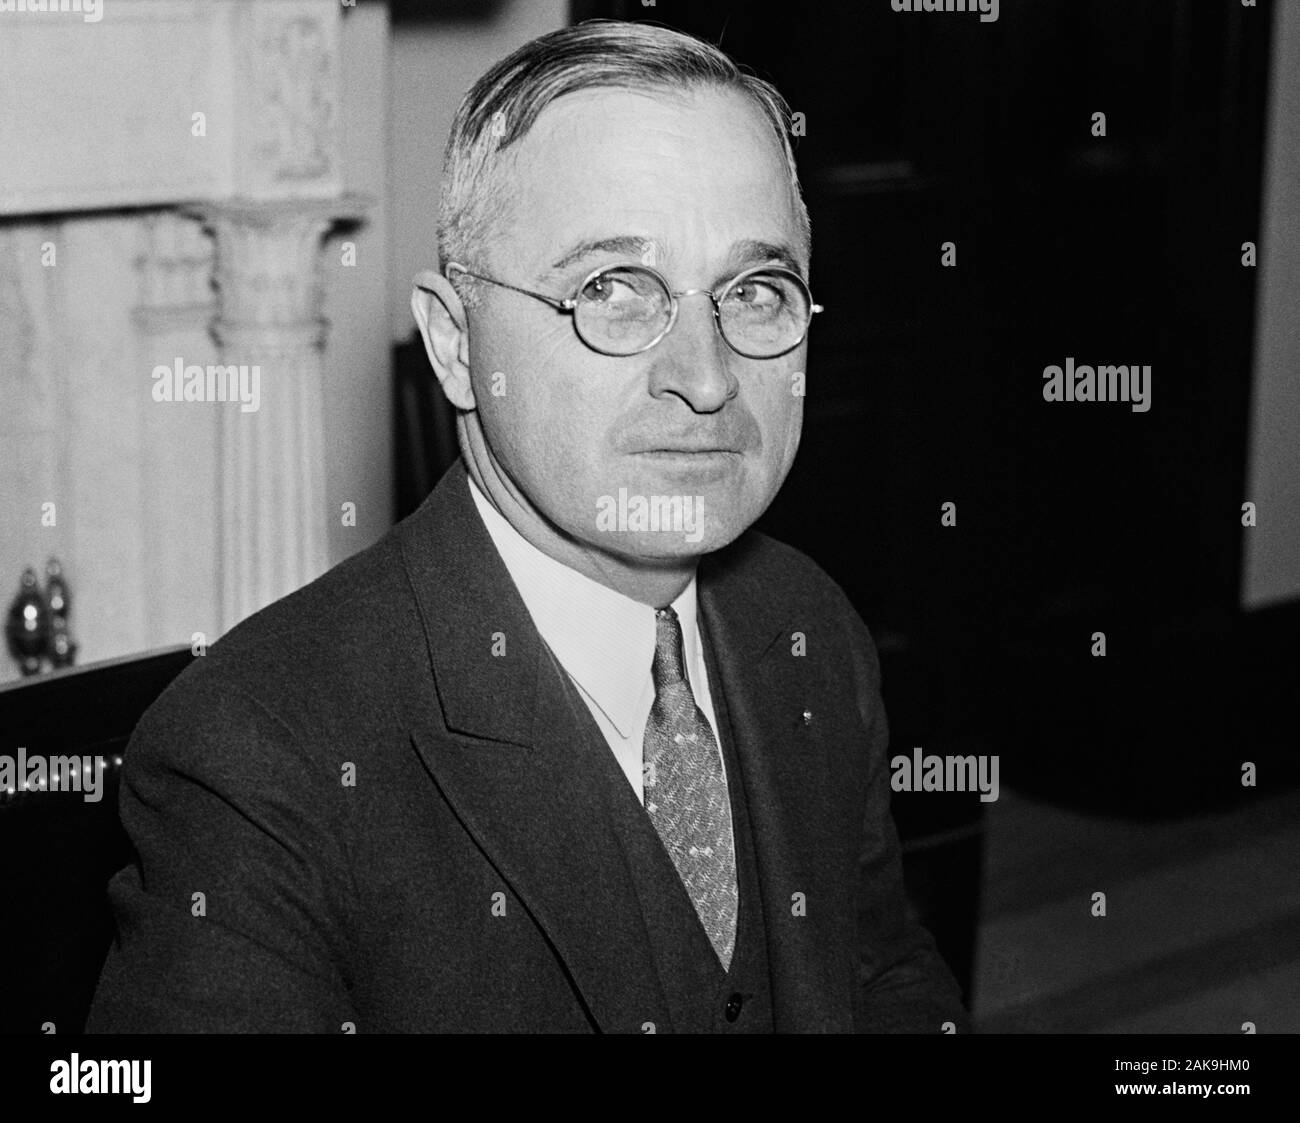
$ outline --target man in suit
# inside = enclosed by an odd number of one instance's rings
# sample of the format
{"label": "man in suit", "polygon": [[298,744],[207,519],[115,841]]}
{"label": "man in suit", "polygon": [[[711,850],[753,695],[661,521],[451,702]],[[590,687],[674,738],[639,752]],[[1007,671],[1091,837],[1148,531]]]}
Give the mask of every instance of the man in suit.
{"label": "man in suit", "polygon": [[449,140],[438,231],[445,272],[420,275],[412,303],[433,369],[456,412],[462,457],[418,510],[377,544],[236,627],[172,685],[143,719],[127,752],[120,809],[139,856],[110,886],[120,928],[92,1008],[90,1030],[646,1032],[939,1031],[969,1027],[955,982],[907,907],[889,801],[886,725],[873,640],[843,593],[804,555],[748,529],[780,489],[799,443],[806,334],[815,310],[806,283],[810,238],[779,95],[708,46],[671,30],[591,22],[531,42],[487,73],[464,99]]}

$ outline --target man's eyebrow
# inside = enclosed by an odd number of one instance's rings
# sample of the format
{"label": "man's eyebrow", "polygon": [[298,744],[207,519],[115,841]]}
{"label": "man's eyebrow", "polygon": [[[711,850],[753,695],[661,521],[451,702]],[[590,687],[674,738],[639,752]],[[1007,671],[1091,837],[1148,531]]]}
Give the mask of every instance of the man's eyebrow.
{"label": "man's eyebrow", "polygon": [[571,247],[547,269],[543,276],[548,276],[559,272],[587,257],[600,253],[615,253],[624,254],[639,259],[647,246],[652,244],[649,240],[643,237],[631,235],[621,235],[607,238],[585,240]]}
{"label": "man's eyebrow", "polygon": [[[636,235],[621,235],[612,237],[585,240],[571,247],[538,277],[539,281],[553,276],[585,258],[601,253],[612,253],[625,255],[639,260],[648,247],[655,245],[652,240]],[[804,271],[802,256],[790,244],[783,242],[771,242],[759,239],[742,239],[731,245],[727,255],[727,265],[734,273],[753,264],[774,262],[802,275]]]}
{"label": "man's eyebrow", "polygon": [[754,264],[774,262],[803,276],[804,271],[802,256],[793,247],[786,243],[776,243],[752,239],[744,239],[734,244],[728,255],[728,264],[738,270]]}

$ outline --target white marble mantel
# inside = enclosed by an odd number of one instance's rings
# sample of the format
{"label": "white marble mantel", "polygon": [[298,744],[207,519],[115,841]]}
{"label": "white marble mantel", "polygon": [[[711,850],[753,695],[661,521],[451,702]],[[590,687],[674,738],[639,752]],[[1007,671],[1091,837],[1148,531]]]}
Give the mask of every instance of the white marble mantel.
{"label": "white marble mantel", "polygon": [[[0,594],[7,605],[23,565],[42,566],[50,553],[64,557],[74,591],[73,629],[86,660],[202,635],[208,640],[328,568],[326,507],[322,366],[326,339],[322,240],[338,221],[359,219],[370,201],[345,193],[340,165],[340,0],[104,0],[98,21],[80,12],[0,12],[0,356],[0,444],[11,478],[0,491]],[[260,406],[252,413],[234,402],[156,400],[156,370],[180,361],[185,366],[259,366]]]}
{"label": "white marble mantel", "polygon": [[78,13],[0,12],[0,74],[4,74],[4,111],[0,116],[0,214],[52,213],[244,196],[257,199],[335,198],[340,194],[338,57],[340,9],[339,0],[104,0],[101,19],[90,24]]}

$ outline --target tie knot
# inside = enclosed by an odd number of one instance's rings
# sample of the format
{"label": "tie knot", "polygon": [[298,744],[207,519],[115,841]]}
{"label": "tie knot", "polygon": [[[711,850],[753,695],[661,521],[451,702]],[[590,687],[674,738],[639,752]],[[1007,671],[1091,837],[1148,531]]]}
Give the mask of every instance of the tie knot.
{"label": "tie knot", "polygon": [[678,616],[671,607],[656,609],[656,643],[651,675],[657,694],[662,688],[685,681],[684,670],[683,637]]}

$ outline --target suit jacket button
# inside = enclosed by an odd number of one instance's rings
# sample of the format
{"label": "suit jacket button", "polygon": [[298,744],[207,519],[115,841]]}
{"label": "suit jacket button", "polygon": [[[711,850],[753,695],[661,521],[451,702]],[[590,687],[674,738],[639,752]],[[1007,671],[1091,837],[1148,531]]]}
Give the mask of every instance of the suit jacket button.
{"label": "suit jacket button", "polygon": [[726,1019],[730,1022],[735,1022],[739,1018],[743,1004],[743,997],[738,993],[733,993],[728,999],[725,1006],[724,1011]]}

